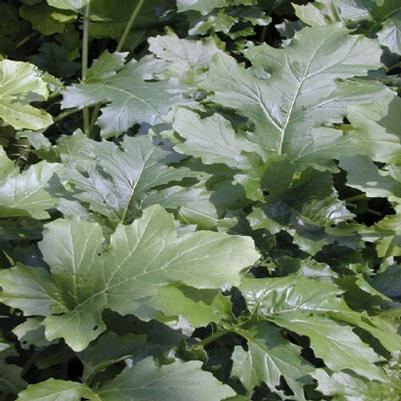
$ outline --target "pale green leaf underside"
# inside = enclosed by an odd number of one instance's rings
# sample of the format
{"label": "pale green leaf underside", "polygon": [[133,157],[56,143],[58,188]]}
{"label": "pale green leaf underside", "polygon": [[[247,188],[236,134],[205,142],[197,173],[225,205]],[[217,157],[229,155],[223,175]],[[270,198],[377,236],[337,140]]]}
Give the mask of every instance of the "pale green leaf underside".
{"label": "pale green leaf underside", "polygon": [[0,217],[7,217],[30,216],[37,219],[44,219],[49,217],[47,210],[55,207],[58,200],[51,195],[51,180],[55,178],[55,173],[61,170],[61,166],[56,163],[48,163],[44,161],[30,166],[30,168],[20,173],[18,168],[14,164],[7,156],[3,148],[0,148],[0,164],[2,168],[0,175]]}
{"label": "pale green leaf underside", "polygon": [[91,0],[47,0],[48,4],[53,7],[66,10],[73,10],[75,11],[80,9],[84,7]]}
{"label": "pale green leaf underside", "polygon": [[98,397],[85,385],[77,382],[49,379],[49,380],[36,384],[28,386],[28,388],[19,394],[18,401],[79,401],[83,398],[93,401],[100,401]]}
{"label": "pale green leaf underside", "polygon": [[[29,63],[6,60],[0,61],[0,118],[6,123],[18,130],[24,129],[37,130],[46,128],[53,123],[51,115],[42,110],[32,106],[29,103],[34,100],[46,99],[48,95],[48,90],[40,72],[35,66]],[[35,95],[36,99],[32,96]]]}

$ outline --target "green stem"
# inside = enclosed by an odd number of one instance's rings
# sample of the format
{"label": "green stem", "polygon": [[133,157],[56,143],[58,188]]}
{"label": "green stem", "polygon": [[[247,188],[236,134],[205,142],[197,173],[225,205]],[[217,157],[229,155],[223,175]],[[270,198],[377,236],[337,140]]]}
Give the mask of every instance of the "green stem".
{"label": "green stem", "polygon": [[197,342],[196,346],[200,346],[204,347],[215,341],[221,337],[222,337],[230,332],[226,330],[219,330],[221,331],[217,331],[198,343]]}
{"label": "green stem", "polygon": [[31,368],[34,364],[36,360],[39,355],[39,353],[40,352],[36,351],[34,352],[33,352],[28,360],[25,364],[21,372],[21,377],[23,377]]}
{"label": "green stem", "polygon": [[390,244],[387,248],[386,252],[384,256],[384,260],[385,260],[391,256],[392,256],[392,254],[395,248],[395,245],[393,241],[392,240]]}
{"label": "green stem", "polygon": [[54,92],[48,96],[46,100],[49,101],[51,101],[59,97],[60,95],[61,97],[61,93],[59,92]]}
{"label": "green stem", "polygon": [[54,123],[56,123],[73,114],[77,113],[80,110],[78,109],[69,109],[58,115],[53,119]]}
{"label": "green stem", "polygon": [[389,67],[387,69],[388,72],[392,71],[392,70],[397,68],[400,67],[401,67],[401,61],[397,63],[392,65]]}
{"label": "green stem", "polygon": [[[87,5],[85,10],[83,31],[82,48],[82,81],[84,82],[86,79],[88,68],[89,43],[89,24],[90,4],[90,0]],[[89,110],[86,106],[83,110],[84,131],[87,136],[90,137],[90,127]]]}
{"label": "green stem", "polygon": [[120,52],[124,46],[129,33],[130,32],[135,21],[145,1],[146,0],[140,0],[135,8],[132,13],[130,18],[120,39],[116,49],[117,52]]}
{"label": "green stem", "polygon": [[336,18],[344,24],[344,19],[343,19],[335,2],[334,1],[332,5],[333,7],[333,11],[335,15]]}
{"label": "green stem", "polygon": [[268,25],[267,25],[265,26],[264,26],[262,31],[260,39],[260,43],[264,43],[266,39],[268,27]]}
{"label": "green stem", "polygon": [[[134,9],[129,19],[122,35],[118,43],[116,50],[116,52],[120,52],[123,48],[130,32],[137,17],[140,11],[144,4],[145,0],[140,0],[136,7]],[[101,106],[98,103],[93,110],[89,128],[89,131],[92,132],[97,119],[98,114]]]}
{"label": "green stem", "polygon": [[98,114],[100,110],[101,106],[102,105],[98,104],[93,108],[92,116],[90,122],[90,132],[92,132],[94,128],[95,124],[97,120]]}
{"label": "green stem", "polygon": [[374,215],[378,217],[382,217],[383,215],[383,214],[377,211],[370,208],[368,208],[365,210],[369,213]]}
{"label": "green stem", "polygon": [[357,195],[343,199],[343,201],[348,202],[352,202],[358,200],[363,200],[367,199],[365,194],[359,194]]}
{"label": "green stem", "polygon": [[17,43],[16,48],[18,48],[22,46],[38,34],[38,32],[36,31],[32,33],[24,38],[19,42]]}

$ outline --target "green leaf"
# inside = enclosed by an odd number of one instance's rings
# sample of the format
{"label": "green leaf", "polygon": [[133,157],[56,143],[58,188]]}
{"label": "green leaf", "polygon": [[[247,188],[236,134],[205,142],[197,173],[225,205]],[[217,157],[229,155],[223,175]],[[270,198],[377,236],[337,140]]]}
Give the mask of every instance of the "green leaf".
{"label": "green leaf", "polygon": [[27,386],[26,381],[22,379],[21,375],[22,371],[21,367],[9,362],[2,358],[0,360],[0,372],[1,376],[0,385],[0,389],[2,396],[7,396],[14,399],[16,394]]}
{"label": "green leaf", "polygon": [[[111,223],[129,223],[140,214],[148,193],[160,186],[180,181],[186,177],[190,177],[196,175],[186,168],[176,168],[169,166],[169,160],[173,161],[177,157],[172,153],[153,143],[149,136],[127,137],[117,146],[110,142],[103,142],[99,143],[88,139],[80,132],[72,136],[59,141],[59,152],[62,158],[66,162],[65,177],[75,187],[75,198],[79,200],[91,210],[108,218]],[[148,201],[147,206],[153,204]]]}
{"label": "green leaf", "polygon": [[401,54],[401,6],[398,9],[398,14],[391,18],[385,21],[381,30],[377,35],[380,43],[390,49],[390,51],[394,53]]}
{"label": "green leaf", "polygon": [[86,6],[86,4],[91,0],[47,0],[48,4],[53,7],[66,10],[73,10],[75,11],[81,9]]}
{"label": "green leaf", "polygon": [[327,25],[327,15],[321,11],[319,5],[321,4],[319,1],[315,3],[309,3],[305,5],[300,5],[294,4],[293,7],[294,7],[296,16],[306,24],[313,27],[316,26],[320,26]]}
{"label": "green leaf", "polygon": [[[139,62],[130,61],[114,75],[105,77],[98,72],[100,61],[87,71],[91,81],[78,84],[74,84],[63,91],[63,97],[62,108],[81,108],[94,105],[108,103],[101,109],[102,114],[98,119],[102,137],[112,137],[125,132],[135,124],[165,122],[169,111],[177,104],[187,103],[181,95],[180,85],[173,79],[162,81],[150,81],[161,67],[151,56],[142,58]],[[120,66],[106,54],[102,59],[102,63],[108,60],[107,67],[103,66],[103,69],[114,71]]]}
{"label": "green leaf", "polygon": [[[353,81],[348,78],[355,76],[366,76],[369,70],[380,68],[380,50],[375,41],[356,35],[349,35],[348,31],[336,25],[322,27],[306,28],[296,34],[290,45],[283,49],[277,49],[264,45],[252,47],[246,54],[253,65],[252,69],[244,69],[232,58],[224,54],[216,55],[210,67],[208,78],[200,85],[205,89],[215,93],[211,98],[216,103],[224,107],[234,109],[244,116],[248,117],[255,126],[255,133],[250,139],[263,146],[268,153],[287,154],[293,159],[329,160],[348,149],[340,132],[321,128],[323,124],[341,123],[348,106],[353,103],[367,102],[384,90],[375,84],[362,85],[362,81]],[[264,78],[260,79],[260,72],[264,73]],[[335,82],[342,80],[340,86]]]}
{"label": "green leaf", "polygon": [[340,167],[347,171],[347,185],[358,190],[365,192],[368,197],[378,197],[389,198],[395,200],[401,198],[401,184],[399,180],[401,176],[401,170],[395,166],[384,169],[380,169],[374,164],[370,158],[361,156],[355,156],[353,157],[345,157],[340,159]]}
{"label": "green leaf", "polygon": [[399,154],[401,150],[399,127],[401,123],[401,117],[398,110],[401,106],[401,99],[393,94],[391,94],[375,101],[367,104],[354,105],[349,108],[348,117],[354,129],[350,136],[352,143],[359,147],[359,153],[363,153],[370,156],[376,161],[400,164],[399,158]]}
{"label": "green leaf", "polygon": [[216,8],[225,6],[226,0],[194,0],[196,1],[190,0],[177,0],[177,7],[179,12],[193,11],[197,11],[205,15],[212,11]]}
{"label": "green leaf", "polygon": [[[379,321],[374,328],[374,321],[364,321],[360,318],[358,313],[351,310],[341,297],[341,292],[334,284],[320,280],[316,280],[299,277],[284,277],[273,279],[245,279],[240,288],[252,313],[262,317],[280,326],[310,338],[311,346],[317,356],[322,358],[327,366],[332,370],[337,372],[345,369],[349,369],[369,379],[384,380],[383,372],[373,363],[381,361],[380,357],[352,331],[352,327],[333,321],[332,319],[338,320],[359,326],[377,336],[387,345],[384,339],[393,335],[381,328]],[[393,346],[400,344],[401,338],[395,335]],[[370,329],[368,323],[372,323]]]}
{"label": "green leaf", "polygon": [[280,278],[256,279],[244,278],[240,287],[241,291],[252,314],[261,316],[279,325],[292,330],[296,320],[292,318],[297,315],[299,319],[307,319],[321,316],[324,321],[326,317],[361,328],[375,337],[391,352],[395,352],[400,347],[401,338],[397,333],[397,327],[392,328],[377,316],[368,316],[366,312],[362,315],[349,307],[342,296],[343,291],[336,285],[329,281],[306,278],[301,276],[287,276]]}
{"label": "green leaf", "polygon": [[119,336],[112,332],[108,332],[99,338],[96,343],[92,344],[84,351],[78,355],[84,366],[83,380],[86,382],[105,369],[109,366],[131,357],[141,348],[146,347],[146,335],[136,334],[131,334],[123,336]]}
{"label": "green leaf", "polygon": [[189,110],[183,109],[179,109],[176,114],[173,127],[180,136],[185,139],[185,142],[177,144],[174,148],[177,152],[188,155],[201,158],[202,162],[206,164],[210,164],[221,163],[233,168],[238,168],[242,165],[247,164],[242,155],[242,152],[252,152],[259,149],[256,145],[237,135],[228,120],[218,114],[202,119],[195,113]]}
{"label": "green leaf", "polygon": [[21,344],[22,348],[29,350],[29,348],[33,345],[37,348],[50,346],[50,343],[46,340],[44,330],[44,326],[42,325],[43,319],[39,318],[27,318],[24,322],[20,324],[13,329],[13,333],[17,336]]}
{"label": "green leaf", "polygon": [[19,394],[18,401],[55,401],[59,400],[68,401],[79,401],[83,398],[93,401],[100,401],[98,397],[85,385],[77,382],[67,381],[52,379],[48,379],[48,380],[37,384],[29,385],[28,388]]}
{"label": "green leaf", "polygon": [[231,311],[232,307],[228,298],[223,296],[218,290],[198,290],[193,288],[182,286],[169,286],[167,287],[162,287],[150,305],[161,311],[167,316],[182,316],[195,328],[208,325],[211,322],[219,323],[221,320],[228,319],[232,316]]}
{"label": "green leaf", "polygon": [[[110,38],[119,40],[125,29],[132,14],[134,9],[138,6],[139,0],[102,0],[91,0],[90,15],[90,22],[89,32],[91,37],[98,38]],[[124,49],[133,49],[144,41],[148,35],[155,31],[160,32],[172,20],[171,15],[175,9],[175,0],[147,0],[143,3],[135,20]]]}
{"label": "green leaf", "polygon": [[205,40],[196,40],[180,39],[174,32],[168,32],[167,35],[153,37],[148,39],[149,45],[149,50],[158,58],[167,62],[166,71],[161,74],[162,76],[178,78],[184,84],[190,87],[194,87],[206,77],[206,69],[209,65],[213,56],[220,51],[211,37]]}
{"label": "green leaf", "polygon": [[291,398],[301,401],[305,400],[303,386],[311,381],[309,375],[314,371],[313,367],[300,357],[300,348],[295,345],[290,343],[283,338],[280,333],[280,329],[266,322],[254,322],[238,330],[238,333],[247,339],[248,351],[244,351],[240,346],[235,347],[233,355],[233,365],[232,376],[238,377],[250,394],[254,387],[263,383],[269,386],[271,391],[284,395],[277,387],[281,385],[281,378],[282,376],[297,398]]}
{"label": "green leaf", "polygon": [[401,381],[399,375],[399,357],[394,357],[386,369],[387,379],[385,383],[374,381],[365,381],[348,373],[344,372],[339,373],[329,376],[324,370],[320,369],[313,373],[314,378],[318,381],[318,385],[317,390],[328,396],[338,396],[333,400],[345,401],[353,401],[357,400],[370,401],[382,400],[391,401],[397,401],[401,394]]}
{"label": "green leaf", "polygon": [[8,60],[0,60],[0,118],[6,123],[18,130],[24,129],[37,130],[44,129],[53,123],[52,117],[44,111],[30,105],[31,101],[47,99],[48,93],[47,85],[43,79],[42,73],[32,64],[24,62],[19,62]]}
{"label": "green leaf", "polygon": [[24,4],[20,7],[20,15],[30,23],[34,29],[47,36],[57,33],[62,33],[65,29],[67,24],[74,22],[76,18],[75,14],[68,11],[56,10],[48,5],[45,1],[32,5]]}
{"label": "green leaf", "polygon": [[68,220],[57,220],[47,225],[43,240],[39,245],[44,259],[50,266],[50,274],[43,270],[20,266],[0,272],[0,284],[3,288],[0,299],[3,303],[20,307],[27,315],[49,316],[45,319],[46,335],[49,341],[62,336],[75,351],[81,351],[106,328],[101,317],[102,309],[108,308],[123,314],[137,314],[146,316],[149,303],[163,285],[175,282],[181,282],[198,289],[209,289],[218,288],[224,284],[238,285],[240,271],[254,263],[258,258],[252,240],[246,237],[232,236],[223,233],[201,232],[176,235],[174,218],[156,205],[145,210],[142,217],[129,226],[119,225],[111,237],[109,247],[102,252],[103,236],[99,225],[76,219]]}
{"label": "green leaf", "polygon": [[53,208],[57,205],[57,199],[51,195],[51,180],[55,177],[55,173],[59,171],[61,166],[55,163],[48,163],[44,161],[34,165],[25,171],[19,174],[19,170],[7,156],[4,150],[0,146],[0,165],[2,168],[0,175],[0,217],[30,216],[37,219],[45,219],[49,217],[47,210]]}
{"label": "green leaf", "polygon": [[[345,222],[353,217],[352,213],[347,209],[344,202],[339,200],[336,192],[333,186],[331,174],[325,171],[319,171],[309,168],[300,173],[296,166],[284,161],[272,162],[268,165],[261,181],[260,187],[266,195],[264,203],[260,207],[256,207],[250,217],[251,226],[255,229],[266,229],[274,235],[281,230],[285,230],[294,236],[294,240],[302,250],[313,254],[320,250],[325,243],[329,243],[335,240],[341,241],[341,236],[350,237],[350,232],[342,233],[341,228],[336,231],[334,226]],[[245,187],[249,184],[245,183]]]}
{"label": "green leaf", "polygon": [[380,272],[376,275],[370,280],[370,284],[376,289],[387,296],[393,298],[397,299],[401,299],[401,267],[398,265],[392,265],[385,270]]}
{"label": "green leaf", "polygon": [[218,381],[212,374],[201,369],[202,363],[197,361],[182,362],[178,360],[171,364],[166,366],[158,367],[151,358],[147,358],[129,369],[125,369],[122,373],[98,391],[98,395],[102,401],[115,401],[123,399],[129,401],[141,401],[145,400],[154,401],[158,401],[162,399],[166,401],[219,401],[235,395],[235,392],[229,387]]}
{"label": "green leaf", "polygon": [[124,66],[125,60],[126,62],[127,53],[121,52],[109,53],[107,50],[101,54],[99,58],[94,61],[90,69],[88,70],[85,81],[87,83],[100,81],[115,76],[119,70],[121,70]]}
{"label": "green leaf", "polygon": [[1,352],[9,348],[10,347],[10,343],[5,340],[1,337],[0,338],[0,352]]}
{"label": "green leaf", "polygon": [[351,370],[371,380],[376,380],[385,381],[385,375],[374,363],[384,360],[380,357],[352,331],[350,327],[325,318],[310,316],[301,317],[299,313],[295,312],[272,319],[275,323],[299,334],[309,337],[312,349],[314,350],[316,356],[321,358],[330,369],[335,372],[339,372],[345,369]]}
{"label": "green leaf", "polygon": [[44,43],[40,48],[38,54],[30,57],[30,61],[43,70],[44,70],[57,77],[66,79],[67,78],[71,78],[79,69],[79,64],[75,62],[70,60],[69,55],[68,49],[55,43]]}
{"label": "green leaf", "polygon": [[401,206],[397,205],[395,208],[396,214],[392,215],[387,215],[373,226],[373,232],[368,232],[365,239],[371,242],[375,242],[377,251],[379,257],[387,258],[391,256],[401,256],[401,241],[400,218]]}
{"label": "green leaf", "polygon": [[176,210],[180,220],[188,224],[195,224],[202,229],[209,229],[213,228],[218,224],[219,216],[217,209],[211,200],[212,192],[207,190],[202,184],[190,187],[172,186],[162,190],[150,192],[144,201],[144,208],[154,204],[158,204],[164,208],[171,210]]}

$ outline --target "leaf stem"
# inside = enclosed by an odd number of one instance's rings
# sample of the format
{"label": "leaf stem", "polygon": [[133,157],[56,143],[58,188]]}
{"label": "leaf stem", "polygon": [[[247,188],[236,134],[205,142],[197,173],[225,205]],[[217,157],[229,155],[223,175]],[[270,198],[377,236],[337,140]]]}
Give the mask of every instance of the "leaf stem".
{"label": "leaf stem", "polygon": [[33,32],[24,38],[16,44],[16,48],[18,48],[22,46],[38,34],[38,33],[39,32],[35,31]]}
{"label": "leaf stem", "polygon": [[340,21],[345,25],[345,22],[335,2],[333,2],[332,7],[334,13],[336,18]]}
{"label": "leaf stem", "polygon": [[28,360],[25,364],[21,372],[21,377],[23,377],[31,368],[34,364],[36,360],[39,355],[39,353],[40,352],[36,351],[34,352],[33,352]]}
{"label": "leaf stem", "polygon": [[387,70],[389,72],[396,68],[401,67],[401,61],[398,62],[388,67]]}
{"label": "leaf stem", "polygon": [[[120,52],[124,46],[128,36],[139,13],[144,4],[145,0],[140,0],[136,7],[134,9],[129,19],[122,35],[118,43],[116,50],[116,52]],[[93,110],[89,128],[89,132],[92,132],[97,119],[98,114],[100,110],[100,104],[99,104],[95,106]]]}
{"label": "leaf stem", "polygon": [[221,331],[217,331],[198,343],[197,342],[196,346],[200,346],[204,347],[215,341],[221,337],[229,333],[229,331],[227,330],[219,330]]}
{"label": "leaf stem", "polygon": [[388,259],[391,255],[392,257],[393,250],[394,252],[395,246],[394,241],[391,241],[388,247],[387,248],[384,256],[384,260]]}
{"label": "leaf stem", "polygon": [[129,33],[145,1],[146,0],[140,0],[139,2],[133,11],[130,18],[120,39],[117,46],[116,51],[116,52],[120,52],[124,46],[127,39]]}
{"label": "leaf stem", "polygon": [[358,200],[363,200],[367,199],[366,194],[359,194],[357,195],[342,199],[343,201],[348,202],[352,202]]}
{"label": "leaf stem", "polygon": [[[83,30],[82,49],[82,81],[84,82],[86,79],[88,68],[89,43],[89,23],[90,5],[90,1],[88,1],[85,11],[84,20]],[[90,137],[90,127],[89,110],[86,106],[83,110],[84,131],[87,136]]]}
{"label": "leaf stem", "polygon": [[53,119],[54,123],[56,123],[73,114],[77,113],[80,110],[78,109],[69,109],[58,115]]}
{"label": "leaf stem", "polygon": [[260,38],[260,43],[264,43],[266,39],[268,27],[268,25],[266,25],[265,27],[264,25]]}

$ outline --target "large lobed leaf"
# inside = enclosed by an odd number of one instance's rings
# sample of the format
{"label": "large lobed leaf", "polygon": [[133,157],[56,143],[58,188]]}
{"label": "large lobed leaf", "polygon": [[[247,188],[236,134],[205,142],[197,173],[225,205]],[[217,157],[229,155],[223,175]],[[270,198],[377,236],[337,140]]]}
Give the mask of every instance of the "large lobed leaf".
{"label": "large lobed leaf", "polygon": [[83,398],[93,401],[117,401],[123,399],[130,401],[157,401],[161,399],[168,401],[219,401],[236,394],[229,386],[223,384],[214,378],[212,374],[201,369],[201,363],[196,361],[182,362],[178,360],[170,365],[158,367],[151,358],[147,358],[134,366],[126,369],[109,383],[97,390],[92,390],[84,384],[52,379],[29,387],[19,395],[18,401],[37,401],[45,399],[49,401],[63,400],[68,401],[78,401]]}
{"label": "large lobed leaf", "polygon": [[137,62],[133,60],[125,64],[117,63],[106,51],[88,71],[88,80],[80,84],[74,84],[63,91],[64,97],[62,107],[67,108],[77,107],[81,108],[97,104],[108,104],[102,109],[102,114],[98,120],[98,124],[101,128],[102,137],[111,137],[125,132],[136,123],[140,124],[144,123],[151,124],[165,121],[168,113],[175,104],[185,104],[178,81],[173,78],[167,80],[151,81],[154,76],[160,69],[160,64],[151,57],[145,57]]}
{"label": "large lobed leaf", "polygon": [[127,137],[117,146],[110,142],[97,142],[87,139],[83,134],[78,132],[72,136],[59,141],[57,149],[66,166],[64,177],[67,183],[74,186],[75,198],[92,211],[107,217],[109,222],[113,224],[122,223],[129,223],[140,214],[144,203],[148,206],[154,203],[148,198],[151,189],[155,191],[159,187],[178,182],[187,177],[192,177],[196,175],[187,168],[168,166],[172,162],[177,161],[177,155],[154,143],[149,136],[141,136],[133,138]]}
{"label": "large lobed leaf", "polygon": [[384,89],[379,85],[348,79],[357,76],[366,76],[369,70],[379,68],[381,52],[376,42],[359,35],[349,35],[347,30],[336,25],[311,29],[306,28],[297,33],[289,46],[283,49],[275,49],[265,45],[257,46],[247,51],[246,56],[252,63],[252,69],[245,69],[232,58],[225,54],[216,55],[211,65],[207,79],[200,86],[213,93],[210,100],[224,107],[235,109],[239,113],[249,118],[255,126],[255,133],[249,139],[259,144],[270,154],[287,154],[293,160],[309,160],[330,159],[348,150],[347,141],[339,132],[322,127],[326,125],[341,122],[350,104],[365,102],[377,97]]}
{"label": "large lobed leaf", "polygon": [[146,317],[151,313],[147,308],[151,299],[157,294],[160,287],[170,283],[181,282],[198,289],[207,288],[218,288],[224,284],[237,285],[239,281],[239,272],[259,259],[250,238],[230,236],[223,233],[199,232],[177,235],[173,217],[158,206],[154,206],[145,210],[142,217],[129,226],[119,225],[111,237],[109,247],[102,252],[103,235],[100,225],[79,220],[57,220],[47,225],[43,240],[39,245],[45,261],[50,265],[50,272],[21,265],[1,272],[0,281],[3,290],[0,296],[2,302],[21,309],[28,315],[45,316],[46,336],[50,339],[63,337],[74,350],[81,351],[106,328],[100,315],[105,307],[123,314],[135,314]]}

